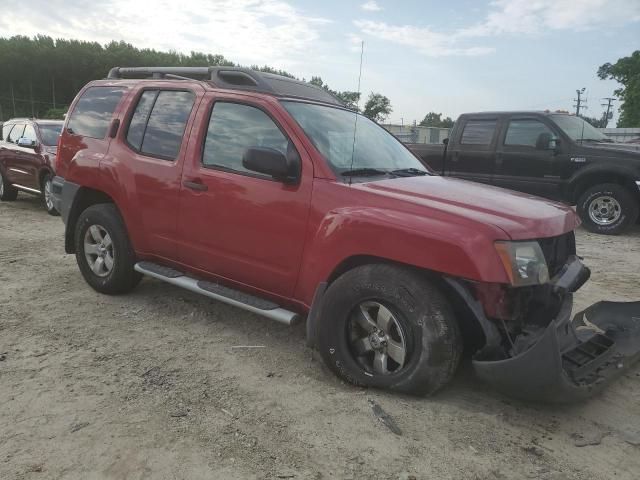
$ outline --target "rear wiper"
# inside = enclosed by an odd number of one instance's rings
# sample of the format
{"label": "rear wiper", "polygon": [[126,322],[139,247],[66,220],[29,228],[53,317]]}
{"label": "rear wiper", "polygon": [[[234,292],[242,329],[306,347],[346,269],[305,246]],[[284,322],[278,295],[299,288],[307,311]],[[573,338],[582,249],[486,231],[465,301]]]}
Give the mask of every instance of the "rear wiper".
{"label": "rear wiper", "polygon": [[386,175],[390,172],[383,170],[374,168],[370,168],[358,168],[350,170],[345,171],[340,174],[343,176],[371,176],[382,175]]}
{"label": "rear wiper", "polygon": [[390,173],[401,176],[421,176],[430,174],[426,171],[415,168],[403,168],[405,169],[400,169],[392,170]]}

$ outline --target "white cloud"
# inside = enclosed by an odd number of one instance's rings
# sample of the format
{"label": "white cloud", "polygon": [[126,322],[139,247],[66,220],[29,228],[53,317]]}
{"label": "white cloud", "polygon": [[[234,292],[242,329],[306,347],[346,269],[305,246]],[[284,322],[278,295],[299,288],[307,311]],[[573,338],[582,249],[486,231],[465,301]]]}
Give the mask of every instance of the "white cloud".
{"label": "white cloud", "polygon": [[374,12],[381,11],[382,9],[377,3],[375,0],[370,0],[366,2],[362,4],[361,3],[361,8],[366,11]]}
{"label": "white cloud", "polygon": [[56,38],[75,38],[105,43],[112,40],[124,40],[140,47],[179,51],[187,53],[193,50],[209,53],[220,53],[230,60],[245,63],[269,64],[275,67],[285,68],[305,59],[312,47],[319,48],[322,27],[330,20],[306,15],[284,0],[185,0],[179,3],[172,0],[112,0],[108,2],[97,2],[89,0],[51,0],[44,2],[24,0],[5,10],[0,17],[0,36],[46,34]]}
{"label": "white cloud", "polygon": [[428,26],[402,25],[395,25],[367,20],[359,20],[353,21],[360,33],[401,45],[411,47],[428,56],[466,55],[471,56],[492,53],[495,48],[479,45],[468,46],[468,43],[476,39],[508,34],[530,35],[543,33],[549,31],[581,31],[598,28],[612,28],[628,23],[640,21],[640,0],[493,0],[490,4],[488,13],[481,22],[449,32],[435,31]]}
{"label": "white cloud", "polygon": [[636,0],[493,0],[490,5],[490,10],[483,22],[459,31],[457,35],[470,37],[504,34],[535,34],[550,30],[558,30],[581,31],[595,28],[610,27],[640,20],[640,1]]}
{"label": "white cloud", "polygon": [[480,46],[464,47],[456,45],[456,40],[455,36],[432,31],[429,27],[417,27],[409,25],[396,26],[388,24],[384,22],[378,22],[367,20],[357,20],[353,23],[364,34],[405,46],[414,48],[425,55],[437,57],[437,56],[456,55],[471,56],[488,54],[494,52],[493,48]]}

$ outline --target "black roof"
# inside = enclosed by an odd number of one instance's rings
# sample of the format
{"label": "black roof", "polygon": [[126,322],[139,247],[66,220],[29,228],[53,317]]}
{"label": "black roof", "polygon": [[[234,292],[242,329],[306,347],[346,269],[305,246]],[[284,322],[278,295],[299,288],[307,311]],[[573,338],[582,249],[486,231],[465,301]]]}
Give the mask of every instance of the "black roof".
{"label": "black roof", "polygon": [[345,105],[331,93],[315,85],[280,75],[273,74],[240,67],[114,67],[109,72],[107,79],[118,79],[126,76],[161,79],[188,80],[198,79],[203,80],[217,88],[232,89],[265,93],[277,96],[304,99],[340,106]]}
{"label": "black roof", "polygon": [[512,111],[494,111],[472,112],[467,112],[460,115],[461,116],[491,116],[498,117],[496,116],[517,115],[542,115],[546,116],[551,115],[572,115],[571,113],[562,111],[548,111],[550,110],[538,111],[533,110],[525,111],[521,111],[516,110]]}

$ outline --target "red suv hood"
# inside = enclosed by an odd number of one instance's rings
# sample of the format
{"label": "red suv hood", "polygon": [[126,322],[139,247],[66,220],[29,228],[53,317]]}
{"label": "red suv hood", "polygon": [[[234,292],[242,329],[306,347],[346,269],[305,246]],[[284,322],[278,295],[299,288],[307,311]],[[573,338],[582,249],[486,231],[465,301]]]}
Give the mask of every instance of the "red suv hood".
{"label": "red suv hood", "polygon": [[364,183],[357,186],[370,192],[409,202],[452,215],[462,217],[496,226],[502,230],[513,240],[521,240],[556,236],[572,230],[579,225],[579,219],[571,208],[562,204],[534,196],[463,180],[436,176],[400,178]]}

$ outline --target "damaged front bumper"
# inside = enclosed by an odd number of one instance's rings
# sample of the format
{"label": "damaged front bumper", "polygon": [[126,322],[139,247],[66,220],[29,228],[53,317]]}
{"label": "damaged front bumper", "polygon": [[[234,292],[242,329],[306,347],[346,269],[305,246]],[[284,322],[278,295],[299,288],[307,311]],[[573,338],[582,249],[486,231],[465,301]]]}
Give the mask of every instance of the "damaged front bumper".
{"label": "damaged front bumper", "polygon": [[510,358],[496,361],[484,360],[479,356],[473,359],[473,366],[478,376],[505,394],[531,401],[541,401],[561,403],[569,403],[585,399],[600,391],[610,382],[626,371],[640,356],[640,302],[598,302],[571,318],[572,294],[568,294],[560,313],[544,330],[536,341],[525,351]]}
{"label": "damaged front bumper", "polygon": [[[573,256],[561,272],[551,282],[553,289],[563,297],[562,304],[556,317],[545,326],[531,326],[511,340],[508,355],[499,343],[504,341],[504,335],[499,333],[494,322],[486,318],[479,303],[467,295],[465,299],[484,330],[487,343],[473,358],[473,367],[479,377],[503,393],[529,401],[568,403],[586,399],[600,391],[611,381],[618,377],[640,358],[640,302],[616,302],[600,301],[572,317],[573,293],[588,280],[590,273],[577,256]],[[449,282],[461,294],[460,285]]]}

